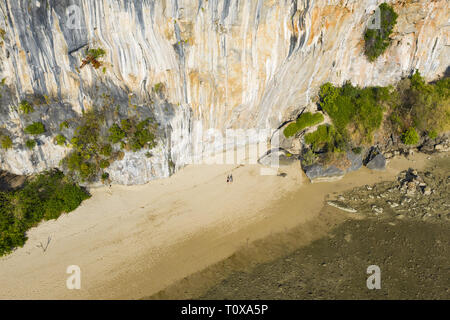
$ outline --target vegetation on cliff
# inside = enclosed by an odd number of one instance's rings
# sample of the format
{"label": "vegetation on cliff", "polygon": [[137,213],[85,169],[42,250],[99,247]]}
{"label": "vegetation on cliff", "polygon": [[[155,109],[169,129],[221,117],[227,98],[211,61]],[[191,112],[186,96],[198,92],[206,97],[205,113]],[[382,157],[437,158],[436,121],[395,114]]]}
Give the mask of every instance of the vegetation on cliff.
{"label": "vegetation on cliff", "polygon": [[389,100],[389,88],[373,87],[361,88],[354,86],[348,81],[342,87],[338,88],[329,83],[324,84],[321,88],[319,94],[320,101],[319,104],[320,108],[328,114],[332,120],[337,132],[347,141],[357,145],[367,143],[371,143],[373,138],[373,133],[381,124],[383,117],[384,103]]}
{"label": "vegetation on cliff", "polygon": [[24,131],[29,134],[34,135],[38,135],[42,134],[46,131],[45,128],[44,124],[40,122],[34,122],[26,127]]}
{"label": "vegetation on cliff", "polygon": [[293,136],[298,132],[308,127],[310,127],[318,124],[324,121],[324,117],[321,113],[317,113],[313,114],[309,112],[304,112],[306,113],[301,114],[296,121],[290,124],[285,128],[283,132],[286,138],[292,137]]}
{"label": "vegetation on cliff", "polygon": [[24,100],[22,100],[19,105],[19,109],[22,113],[27,114],[34,112],[34,108],[28,101]]}
{"label": "vegetation on cliff", "polygon": [[392,95],[392,101],[389,118],[392,131],[399,135],[404,135],[410,128],[414,128],[419,135],[427,135],[431,138],[435,138],[440,133],[450,130],[450,78],[444,78],[428,84],[422,77],[418,71],[410,78],[404,79],[400,81]]}
{"label": "vegetation on cliff", "polygon": [[0,192],[0,256],[10,253],[14,248],[23,246],[27,240],[26,231],[43,220],[57,219],[62,213],[67,213],[76,209],[84,200],[89,198],[90,196],[87,192],[66,178],[62,172],[55,170],[42,173],[32,179],[20,190],[9,192]]}
{"label": "vegetation on cliff", "polygon": [[0,134],[0,147],[5,150],[10,149],[13,145],[12,139],[7,135],[4,135]]}
{"label": "vegetation on cliff", "polygon": [[32,149],[36,146],[36,141],[32,139],[28,140],[27,140],[25,144],[27,148],[31,150]]}
{"label": "vegetation on cliff", "polygon": [[305,135],[305,143],[310,144],[313,152],[318,152],[322,150],[326,152],[339,152],[344,151],[345,143],[342,137],[336,130],[334,126],[330,125],[320,125],[317,130],[309,134]]}
{"label": "vegetation on cliff", "polygon": [[[74,136],[70,141],[73,149],[62,161],[62,165],[73,179],[83,182],[90,182],[95,181],[103,170],[109,167],[111,163],[123,157],[122,149],[129,150],[136,152],[144,148],[151,149],[156,146],[156,133],[158,126],[154,119],[149,118],[141,121],[134,118],[123,119],[118,123],[114,123],[111,127],[107,128],[104,115],[98,111],[90,111],[85,113],[80,121],[80,125],[76,128]],[[65,139],[60,138],[58,143],[64,143]],[[111,144],[118,145],[115,149]]]}
{"label": "vegetation on cliff", "polygon": [[103,62],[99,60],[101,58],[106,55],[106,51],[104,49],[100,48],[96,48],[94,49],[90,49],[86,51],[86,58],[82,60],[82,64],[80,65],[80,69],[89,64],[90,64],[96,69],[100,68],[103,64]]}
{"label": "vegetation on cliff", "polygon": [[375,15],[379,14],[378,18],[377,16],[373,17],[373,18],[377,24],[379,21],[379,26],[371,24],[372,28],[367,28],[364,35],[365,45],[364,52],[370,62],[375,61],[377,57],[384,53],[389,46],[391,42],[390,36],[395,25],[397,20],[398,15],[391,6],[386,3],[382,3],[379,7]]}
{"label": "vegetation on cliff", "polygon": [[411,127],[410,127],[402,134],[401,138],[403,143],[404,143],[407,145],[414,145],[418,143],[420,139],[420,138],[415,128]]}
{"label": "vegetation on cliff", "polygon": [[319,108],[328,114],[332,121],[332,125],[320,125],[316,131],[305,136],[305,142],[309,147],[307,156],[308,161],[334,159],[336,154],[348,150],[357,150],[361,151],[361,147],[370,146],[374,141],[374,133],[379,132],[378,140],[388,136],[397,136],[405,145],[415,145],[419,143],[422,137],[435,138],[440,134],[450,130],[450,78],[444,78],[427,84],[418,71],[410,77],[403,79],[395,86],[383,87],[371,87],[361,88],[348,82],[341,87],[336,87],[329,83],[322,85],[319,92]]}
{"label": "vegetation on cliff", "polygon": [[66,142],[66,137],[63,135],[62,134],[58,134],[55,138],[56,145],[57,144],[61,146],[64,146]]}

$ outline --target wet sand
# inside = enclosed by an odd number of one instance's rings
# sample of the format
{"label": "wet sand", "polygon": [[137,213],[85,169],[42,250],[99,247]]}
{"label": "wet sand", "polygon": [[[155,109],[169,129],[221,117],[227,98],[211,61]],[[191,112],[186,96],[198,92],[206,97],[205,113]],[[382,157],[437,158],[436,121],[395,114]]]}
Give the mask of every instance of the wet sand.
{"label": "wet sand", "polygon": [[[200,295],[200,299],[450,299],[450,229],[448,224],[433,223],[407,220],[380,221],[372,219],[357,221],[350,219],[330,231],[328,235],[306,246],[273,261],[232,273],[217,285],[211,287]],[[368,277],[367,268],[372,265],[377,265],[381,271],[381,288],[377,290],[368,290],[366,283]]]}

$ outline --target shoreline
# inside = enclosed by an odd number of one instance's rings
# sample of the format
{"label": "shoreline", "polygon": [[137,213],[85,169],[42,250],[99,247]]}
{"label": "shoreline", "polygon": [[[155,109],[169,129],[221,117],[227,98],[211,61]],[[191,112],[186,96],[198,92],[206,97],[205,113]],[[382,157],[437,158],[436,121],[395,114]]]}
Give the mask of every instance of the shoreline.
{"label": "shoreline", "polygon": [[[155,294],[179,281],[231,256],[243,248],[250,246],[256,240],[282,233],[300,225],[305,225],[305,238],[309,241],[328,230],[327,224],[333,225],[332,219],[314,227],[314,222],[322,208],[327,194],[365,184],[389,179],[399,171],[411,166],[421,168],[427,163],[426,154],[415,154],[412,160],[401,158],[392,160],[385,171],[377,172],[362,168],[335,182],[307,182],[298,162],[290,167],[281,167],[281,172],[287,173],[287,177],[273,176],[259,176],[259,165],[230,166],[212,165],[188,166],[170,178],[152,182],[146,185],[129,187],[117,186],[92,190],[93,197],[85,202],[79,209],[54,221],[47,221],[30,230],[27,245],[0,259],[0,299],[137,299]],[[65,271],[68,265],[79,265],[82,272],[82,290],[68,290],[65,286],[68,275]],[[46,238],[53,237],[49,247],[45,253],[35,246]],[[225,181],[226,173],[235,167],[235,182],[228,186]]]}

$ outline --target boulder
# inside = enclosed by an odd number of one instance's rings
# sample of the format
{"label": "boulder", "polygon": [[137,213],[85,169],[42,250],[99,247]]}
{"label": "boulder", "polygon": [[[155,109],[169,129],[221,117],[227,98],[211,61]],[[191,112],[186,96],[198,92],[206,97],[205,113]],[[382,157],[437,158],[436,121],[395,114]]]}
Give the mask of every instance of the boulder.
{"label": "boulder", "polygon": [[351,163],[349,167],[347,168],[346,172],[347,172],[355,171],[361,168],[363,164],[362,157],[360,154],[357,154],[351,151],[347,152],[347,158],[350,162]]}
{"label": "boulder", "polygon": [[305,174],[306,174],[308,178],[312,181],[319,178],[334,178],[343,176],[346,172],[334,166],[325,167],[319,164],[315,164],[313,165],[304,167]]}
{"label": "boulder", "polygon": [[350,164],[347,168],[343,169],[337,167],[333,165],[329,166],[325,166],[320,164],[315,164],[307,166],[302,166],[305,173],[311,181],[321,178],[323,179],[340,177],[344,175],[349,172],[358,170],[362,165],[362,156],[351,151],[347,152],[347,158]]}
{"label": "boulder", "polygon": [[380,153],[379,153],[370,160],[367,162],[366,166],[368,169],[375,170],[385,170],[386,164],[386,160],[384,156]]}

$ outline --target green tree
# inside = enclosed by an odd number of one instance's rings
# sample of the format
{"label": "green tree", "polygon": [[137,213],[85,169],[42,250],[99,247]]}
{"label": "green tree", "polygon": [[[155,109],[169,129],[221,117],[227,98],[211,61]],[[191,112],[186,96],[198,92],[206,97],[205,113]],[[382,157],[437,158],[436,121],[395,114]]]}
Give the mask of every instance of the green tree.
{"label": "green tree", "polygon": [[36,135],[43,134],[46,130],[45,131],[45,126],[40,122],[35,122],[29,125],[25,128],[25,132],[29,134]]}
{"label": "green tree", "polygon": [[64,176],[62,172],[56,170],[54,171],[44,172],[29,180],[22,189],[10,192],[0,192],[0,256],[10,253],[14,248],[23,246],[27,240],[26,235],[26,231],[44,219],[53,219],[57,218],[64,212],[70,212],[74,210],[85,200],[91,196],[85,190],[72,183]]}
{"label": "green tree", "polygon": [[125,138],[125,131],[117,124],[113,124],[112,127],[109,128],[109,134],[110,132],[109,138],[112,143],[117,143],[121,141]]}
{"label": "green tree", "polygon": [[32,149],[36,146],[36,141],[31,139],[32,140],[27,140],[26,143],[26,147],[31,150]]}
{"label": "green tree", "polygon": [[409,127],[402,135],[402,142],[407,145],[414,145],[418,143],[420,139],[419,135],[413,127]]}
{"label": "green tree", "polygon": [[13,143],[10,137],[6,135],[0,135],[0,144],[2,148],[6,150],[11,148],[13,145]]}
{"label": "green tree", "polygon": [[28,101],[24,100],[22,100],[19,105],[19,109],[22,113],[27,114],[34,112],[34,108],[33,107]]}
{"label": "green tree", "polygon": [[66,137],[64,135],[60,134],[59,134],[55,137],[55,141],[58,145],[63,146],[64,146],[66,142]]}

